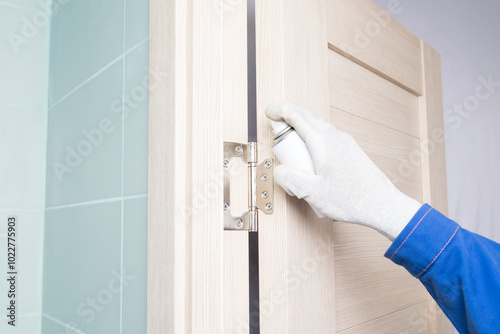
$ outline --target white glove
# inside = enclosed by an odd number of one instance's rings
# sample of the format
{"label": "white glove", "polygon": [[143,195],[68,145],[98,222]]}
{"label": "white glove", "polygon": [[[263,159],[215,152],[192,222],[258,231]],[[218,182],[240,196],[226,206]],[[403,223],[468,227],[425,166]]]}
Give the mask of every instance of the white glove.
{"label": "white glove", "polygon": [[351,136],[338,130],[329,123],[312,115],[306,110],[292,104],[284,103],[278,103],[268,106],[265,113],[271,120],[284,121],[294,128],[306,143],[313,159],[316,175],[309,172],[286,165],[276,166],[274,173],[275,180],[288,193],[304,199],[314,208],[334,220],[360,224],[371,227],[386,236],[393,242],[421,206],[419,202],[407,196],[398,190],[362,150]]}

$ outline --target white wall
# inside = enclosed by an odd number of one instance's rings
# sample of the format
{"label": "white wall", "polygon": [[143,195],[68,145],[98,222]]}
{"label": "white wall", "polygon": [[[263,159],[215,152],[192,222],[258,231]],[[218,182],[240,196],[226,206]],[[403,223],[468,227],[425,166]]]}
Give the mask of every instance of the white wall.
{"label": "white wall", "polygon": [[[392,10],[393,17],[418,37],[425,40],[441,54],[446,142],[446,153],[449,211],[449,216],[465,228],[500,242],[500,36],[500,2],[496,0],[485,0],[478,2],[467,0],[442,0],[438,1],[426,0],[375,0],[374,2],[389,13],[391,3],[397,11]],[[489,91],[482,81],[491,77],[498,84]]]}

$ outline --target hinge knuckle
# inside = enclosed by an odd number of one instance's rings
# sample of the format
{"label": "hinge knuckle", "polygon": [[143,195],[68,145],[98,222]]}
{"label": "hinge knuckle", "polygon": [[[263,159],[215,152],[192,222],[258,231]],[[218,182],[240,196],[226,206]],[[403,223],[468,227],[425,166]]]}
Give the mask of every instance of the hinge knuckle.
{"label": "hinge knuckle", "polygon": [[[274,210],[273,202],[274,198],[274,186],[273,173],[274,163],[272,159],[267,159],[262,163],[258,165],[258,158],[257,143],[253,142],[247,143],[224,142],[224,158],[223,162],[224,176],[224,204],[223,208],[224,212],[224,230],[235,230],[255,232],[258,230],[258,209],[267,214],[272,214]],[[230,182],[230,174],[229,167],[231,159],[237,157],[242,159],[244,163],[248,164],[248,211],[238,217],[234,217],[230,211],[230,193],[231,189]]]}

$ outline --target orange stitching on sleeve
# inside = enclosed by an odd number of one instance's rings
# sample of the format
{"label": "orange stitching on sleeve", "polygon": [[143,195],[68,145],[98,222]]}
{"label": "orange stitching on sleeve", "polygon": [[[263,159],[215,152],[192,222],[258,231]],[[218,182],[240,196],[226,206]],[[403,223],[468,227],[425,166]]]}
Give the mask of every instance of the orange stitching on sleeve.
{"label": "orange stitching on sleeve", "polygon": [[428,265],[426,268],[422,270],[419,274],[415,276],[417,278],[428,269],[431,265],[438,257],[444,250],[456,234],[460,227],[460,224],[456,229],[455,231],[448,241],[443,247],[441,250],[435,257]]}
{"label": "orange stitching on sleeve", "polygon": [[409,234],[397,249],[390,258],[392,261],[392,259],[399,250],[418,226],[426,216],[433,208],[431,207],[424,215],[420,220],[415,226]]}

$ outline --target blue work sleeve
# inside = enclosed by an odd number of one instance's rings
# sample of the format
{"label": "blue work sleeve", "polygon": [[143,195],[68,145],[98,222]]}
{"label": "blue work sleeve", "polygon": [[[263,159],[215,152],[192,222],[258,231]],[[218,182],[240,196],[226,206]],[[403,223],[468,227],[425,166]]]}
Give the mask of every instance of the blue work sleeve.
{"label": "blue work sleeve", "polygon": [[443,215],[428,204],[424,204],[388,249],[385,256],[408,270],[410,274],[419,279],[460,333],[500,333],[500,245],[488,239],[461,228],[457,223]]}

